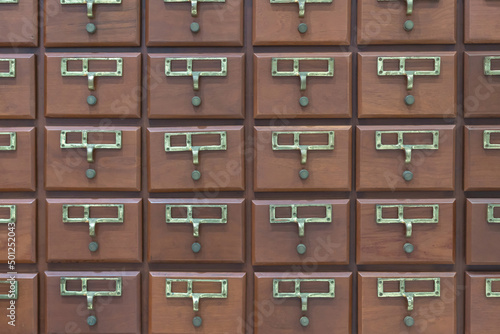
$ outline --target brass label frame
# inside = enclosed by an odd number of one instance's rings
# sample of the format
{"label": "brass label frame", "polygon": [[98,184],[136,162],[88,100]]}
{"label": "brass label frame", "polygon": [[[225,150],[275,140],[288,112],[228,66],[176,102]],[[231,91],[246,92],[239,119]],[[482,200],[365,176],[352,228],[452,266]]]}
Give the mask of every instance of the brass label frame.
{"label": "brass label frame", "polygon": [[[306,312],[308,309],[308,298],[335,298],[335,279],[273,279],[273,298],[299,298],[301,301],[301,308],[302,312]],[[301,282],[327,282],[329,287],[329,292],[301,292]],[[281,282],[294,282],[294,292],[279,292],[279,286]]]}
{"label": "brass label frame", "polygon": [[[275,205],[269,205],[270,221],[271,224],[296,223],[298,226],[299,231],[298,233],[299,237],[305,237],[305,225],[308,223],[332,223],[333,207],[331,204],[277,204]],[[298,207],[325,207],[325,217],[320,217],[298,218]],[[276,218],[276,208],[291,208],[291,217],[283,218]]]}
{"label": "brass label frame", "polygon": [[[166,278],[166,298],[191,298],[193,302],[193,311],[199,311],[199,307],[200,299],[227,299],[228,295],[228,279],[176,279]],[[193,283],[197,282],[220,283],[221,289],[221,293],[193,293]],[[172,292],[172,283],[176,283],[174,282],[186,283],[187,287],[185,292]]]}
{"label": "brass label frame", "polygon": [[[72,58],[61,58],[61,76],[66,77],[71,77],[75,76],[80,77],[87,77],[88,85],[88,90],[95,91],[95,77],[123,77],[123,58],[116,58],[82,57],[74,57]],[[89,71],[89,61],[116,61],[116,71]],[[68,71],[68,61],[82,61],[82,71]]]}
{"label": "brass label frame", "polygon": [[[412,236],[413,224],[437,224],[439,221],[439,204],[424,204],[420,205],[414,204],[396,204],[382,205],[376,204],[376,223],[379,224],[396,224],[394,223],[404,224],[406,229],[406,237],[409,238]],[[404,218],[404,208],[432,208],[433,214],[433,218]],[[398,208],[398,218],[383,218],[383,210],[389,208]]]}
{"label": "brass label frame", "polygon": [[[307,77],[334,77],[334,57],[296,57],[292,58],[288,57],[273,57],[271,61],[271,75],[274,77],[300,77],[300,90],[305,92],[307,85]],[[321,61],[328,61],[328,71],[300,71],[300,61],[312,61],[310,60]],[[278,70],[278,61],[293,61],[293,71],[282,71]]]}
{"label": "brass label frame", "polygon": [[494,60],[499,60],[500,58],[500,56],[485,56],[483,61],[484,67],[484,75],[487,76],[496,76],[500,75],[500,70],[492,70],[491,67],[491,61]]}
{"label": "brass label frame", "polygon": [[[378,76],[407,76],[407,90],[412,90],[414,85],[414,76],[439,76],[441,69],[441,57],[425,56],[410,56],[406,57],[377,57],[377,72]],[[434,70],[430,70],[406,71],[406,60],[434,60]],[[384,70],[384,62],[387,60],[399,60],[399,70],[393,70],[395,71],[388,70]]]}
{"label": "brass label frame", "polygon": [[123,0],[60,0],[61,5],[81,5],[85,4],[87,9],[87,17],[90,18],[94,18],[93,9],[94,5],[101,4],[121,4]]}
{"label": "brass label frame", "polygon": [[[377,278],[377,293],[379,298],[392,297],[403,297],[407,299],[408,306],[407,310],[411,312],[414,308],[414,299],[417,297],[440,297],[441,286],[440,285],[440,278]],[[428,292],[410,292],[406,291],[406,282],[412,282],[415,281],[434,281],[434,291]],[[399,282],[399,292],[384,292],[384,282]]]}
{"label": "brass label frame", "polygon": [[[328,131],[272,131],[272,151],[285,150],[299,150],[301,155],[301,164],[307,164],[307,155],[308,151],[313,150],[334,150],[334,131],[326,130]],[[327,144],[321,145],[300,145],[300,135],[308,135],[310,134],[328,134],[328,140]],[[285,145],[279,144],[279,135],[286,135],[291,133],[293,136],[293,144],[289,145]]]}
{"label": "brass label frame", "polygon": [[484,130],[483,133],[483,148],[486,149],[500,149],[500,144],[495,144],[491,143],[491,135],[494,134],[500,134],[500,130]]}
{"label": "brass label frame", "polygon": [[[101,223],[124,223],[124,204],[62,204],[62,223],[89,223],[89,234],[92,238],[96,236],[96,224]],[[94,218],[90,217],[90,209],[94,207],[104,207],[117,208],[117,217],[98,218]],[[69,217],[69,209],[78,207],[84,208],[83,217]]]}
{"label": "brass label frame", "polygon": [[[8,293],[4,294],[0,294],[0,300],[17,300],[19,295],[19,288],[18,281],[16,280],[12,281],[6,280],[0,280],[0,284],[6,284],[10,286],[14,285],[14,293],[13,297],[12,294]],[[11,291],[9,287],[9,292]]]}
{"label": "brass label frame", "polygon": [[8,208],[10,212],[9,213],[9,218],[0,218],[0,224],[15,224],[17,220],[17,206],[15,205],[0,205],[0,208]]}
{"label": "brass label frame", "polygon": [[197,17],[198,15],[198,3],[224,3],[227,1],[223,0],[164,0],[165,3],[190,3],[191,5],[191,16],[193,17]]}
{"label": "brass label frame", "polygon": [[290,4],[297,3],[299,7],[299,18],[301,18],[305,17],[305,5],[307,4],[322,3],[333,3],[333,1],[331,0],[270,0],[271,5],[272,4]]}
{"label": "brass label frame", "polygon": [[[69,148],[81,148],[86,149],[87,153],[87,162],[94,162],[93,154],[95,149],[121,149],[122,145],[122,130],[61,130],[60,137],[60,148],[68,149]],[[116,142],[113,144],[88,144],[88,133],[110,133],[115,134],[115,138]],[[82,139],[80,143],[67,143],[67,133],[80,133]]]}
{"label": "brass label frame", "polygon": [[[0,78],[12,78],[16,77],[16,59],[10,58],[0,58],[0,62],[7,62],[9,63],[7,72],[0,72]],[[4,2],[0,2],[1,3],[6,3]]]}
{"label": "brass label frame", "polygon": [[[376,150],[403,150],[405,153],[405,163],[411,163],[412,150],[419,149],[431,150],[435,150],[439,149],[439,130],[405,130],[401,131],[375,131],[375,142]],[[404,144],[404,134],[431,134],[433,138],[433,144],[422,144],[408,145]],[[382,144],[382,136],[385,134],[397,134],[397,144]]]}
{"label": "brass label frame", "polygon": [[[199,151],[227,151],[227,131],[200,131],[198,132],[166,132],[164,135],[164,146],[165,152],[183,152],[187,151],[192,152],[194,166],[199,164]],[[219,135],[220,140],[220,144],[216,145],[208,145],[192,146],[192,135]],[[171,146],[171,138],[176,136],[186,136],[186,146]]]}
{"label": "brass label frame", "polygon": [[[165,73],[166,77],[183,77],[187,76],[193,78],[193,87],[194,91],[199,91],[199,83],[200,77],[208,76],[211,77],[226,77],[228,72],[227,65],[227,57],[165,57]],[[193,61],[213,61],[215,60],[220,61],[221,67],[221,71],[193,71]],[[172,61],[186,61],[186,71],[172,71]]]}
{"label": "brass label frame", "polygon": [[[86,297],[87,301],[87,310],[94,310],[94,297],[120,297],[122,294],[122,277],[62,277],[60,279],[60,296],[82,296]],[[116,285],[114,291],[88,291],[88,281],[114,281]],[[81,286],[82,286],[80,291],[68,291],[66,285],[67,281],[77,281],[81,281]]]}
{"label": "brass label frame", "polygon": [[0,132],[0,135],[8,135],[9,137],[9,144],[7,145],[1,145],[0,147],[0,151],[13,151],[17,150],[17,133],[15,132]]}
{"label": "brass label frame", "polygon": [[487,298],[496,298],[500,297],[500,292],[493,291],[492,286],[494,282],[496,282],[500,281],[500,278],[487,278],[485,281],[485,293]]}
{"label": "brass label frame", "polygon": [[[226,224],[228,220],[227,217],[227,205],[191,205],[186,205],[166,204],[165,213],[166,211],[166,224],[172,224],[187,223],[193,225],[193,237],[199,237],[200,224]],[[221,208],[221,218],[193,218],[193,208]],[[172,208],[186,208],[187,212],[185,218],[176,218],[172,217]]]}

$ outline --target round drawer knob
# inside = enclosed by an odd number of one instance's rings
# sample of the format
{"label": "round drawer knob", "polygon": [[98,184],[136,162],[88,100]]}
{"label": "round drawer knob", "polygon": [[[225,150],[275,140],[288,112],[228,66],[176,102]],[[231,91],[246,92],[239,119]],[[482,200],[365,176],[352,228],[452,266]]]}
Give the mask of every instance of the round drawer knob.
{"label": "round drawer knob", "polygon": [[410,171],[404,171],[402,175],[403,179],[406,181],[411,181],[413,178],[413,173]]}
{"label": "round drawer knob", "polygon": [[302,244],[298,244],[296,250],[297,248],[297,252],[300,256],[301,255],[305,254],[307,249],[306,245]]}
{"label": "round drawer knob", "polygon": [[95,96],[91,95],[90,94],[87,98],[87,103],[92,106],[96,104],[97,102],[97,98]]}
{"label": "round drawer knob", "polygon": [[302,180],[306,180],[309,176],[309,174],[308,170],[304,169],[303,169],[299,171],[299,176]]}
{"label": "round drawer knob", "polygon": [[299,103],[302,107],[306,107],[309,103],[309,101],[307,97],[303,96],[299,99]]}
{"label": "round drawer knob", "polygon": [[90,242],[88,247],[91,252],[96,252],[98,250],[99,246],[97,242]]}
{"label": "round drawer knob", "polygon": [[409,316],[406,316],[404,319],[404,323],[407,327],[411,327],[413,326],[415,321],[414,321],[413,317]]}
{"label": "round drawer knob", "polygon": [[86,170],[86,176],[88,179],[92,179],[95,178],[96,174],[96,173],[95,169],[92,169],[90,168]]}
{"label": "round drawer knob", "polygon": [[190,29],[192,33],[198,33],[200,29],[200,27],[199,23],[195,22],[192,22],[190,25]]}
{"label": "round drawer knob", "polygon": [[414,104],[415,102],[415,97],[413,95],[409,95],[405,97],[405,104],[409,106]]}
{"label": "round drawer knob", "polygon": [[194,242],[191,247],[191,248],[194,254],[195,253],[199,253],[201,249],[201,244],[197,242]]}
{"label": "round drawer knob", "polygon": [[405,243],[403,247],[404,251],[408,254],[411,254],[414,250],[414,246],[410,243]]}
{"label": "round drawer knob", "polygon": [[201,172],[197,170],[195,170],[191,173],[193,174],[191,175],[193,180],[197,181],[198,180],[201,178]]}
{"label": "round drawer knob", "polygon": [[97,29],[95,25],[96,24],[90,23],[89,22],[86,26],[86,30],[89,34],[93,34],[95,33]]}
{"label": "round drawer knob", "polygon": [[303,315],[300,319],[300,323],[303,327],[307,327],[309,325],[309,321],[308,317],[304,316]]}
{"label": "round drawer knob", "polygon": [[405,20],[404,27],[403,25],[405,31],[409,31],[408,32],[413,30],[414,26],[414,22],[411,20],[407,20],[406,22]]}
{"label": "round drawer knob", "polygon": [[308,28],[307,24],[303,23],[300,23],[298,26],[298,31],[302,34],[306,33],[308,29]]}
{"label": "round drawer knob", "polygon": [[192,105],[196,107],[200,106],[201,104],[201,98],[197,96],[194,96],[192,99]]}
{"label": "round drawer knob", "polygon": [[96,325],[97,321],[97,318],[96,317],[92,315],[87,318],[87,323],[89,326],[93,326]]}
{"label": "round drawer knob", "polygon": [[193,323],[194,327],[200,327],[202,324],[202,318],[198,316],[197,316],[193,318]]}

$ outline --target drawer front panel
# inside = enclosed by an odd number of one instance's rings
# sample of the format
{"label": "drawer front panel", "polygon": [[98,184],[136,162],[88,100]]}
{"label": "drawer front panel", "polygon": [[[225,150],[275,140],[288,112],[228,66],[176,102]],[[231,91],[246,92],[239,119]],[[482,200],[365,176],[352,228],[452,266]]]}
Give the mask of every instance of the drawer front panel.
{"label": "drawer front panel", "polygon": [[496,316],[500,310],[498,290],[498,286],[500,278],[500,274],[497,272],[466,272],[465,276],[466,280],[466,299],[465,334],[481,333],[488,334],[493,334],[497,332],[500,324],[500,319]]}
{"label": "drawer front panel", "polygon": [[500,23],[497,16],[500,14],[500,5],[497,1],[483,0],[465,0],[465,14],[464,19],[465,25],[464,29],[465,33],[464,38],[464,42],[473,44],[480,43],[500,43],[500,38],[496,32],[500,29]]}
{"label": "drawer front panel", "polygon": [[498,265],[500,262],[497,255],[500,250],[500,246],[498,243],[498,238],[500,235],[500,227],[497,217],[500,216],[498,210],[500,200],[492,198],[488,199],[469,198],[466,204],[466,263],[472,265]]}
{"label": "drawer front panel", "polygon": [[17,1],[17,3],[0,3],[0,31],[2,31],[2,36],[0,36],[0,46],[5,47],[15,47],[19,46],[26,47],[36,47],[38,44],[38,0],[27,0],[25,1]]}

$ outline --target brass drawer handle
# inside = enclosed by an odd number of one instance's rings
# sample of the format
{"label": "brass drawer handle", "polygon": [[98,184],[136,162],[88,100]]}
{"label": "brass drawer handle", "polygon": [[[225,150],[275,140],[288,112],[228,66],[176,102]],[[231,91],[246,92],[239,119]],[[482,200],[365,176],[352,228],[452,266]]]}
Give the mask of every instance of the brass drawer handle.
{"label": "brass drawer handle", "polygon": [[[193,305],[193,311],[198,313],[200,299],[227,299],[228,293],[228,279],[172,279],[166,278],[166,298],[188,298],[192,299]],[[193,292],[193,283],[197,282],[202,283],[219,283],[221,288],[220,292],[214,293]],[[186,292],[172,292],[172,283],[186,283]],[[202,318],[199,316],[195,316],[193,319],[193,325],[196,327],[200,327],[202,323]]]}
{"label": "brass drawer handle", "polygon": [[5,208],[9,209],[9,218],[0,218],[0,223],[3,224],[15,224],[17,220],[17,214],[16,216],[17,209],[16,205],[0,205],[0,208]]}
{"label": "brass drawer handle", "polygon": [[[200,233],[199,229],[201,224],[227,224],[227,205],[178,205],[166,204],[166,224],[172,224],[185,223],[193,225],[193,237],[198,238]],[[201,218],[200,217],[194,218],[193,215],[193,208],[219,208],[221,211],[221,218]],[[186,217],[180,218],[176,218],[172,217],[172,208],[182,208],[186,209]],[[191,247],[193,252],[197,253],[201,250],[201,246],[198,242],[194,242]]]}
{"label": "brass drawer handle", "polygon": [[2,58],[1,60],[0,58],[0,62],[8,62],[8,71],[6,72],[0,72],[0,78],[11,78],[16,77],[16,59],[10,59]]}
{"label": "brass drawer handle", "polygon": [[[334,150],[334,131],[272,131],[272,151],[285,150],[296,150],[300,151],[301,157],[301,164],[304,165],[307,163],[307,157],[308,151],[313,150]],[[300,145],[300,136],[306,134],[325,134],[328,136],[327,143],[322,145]],[[279,136],[293,134],[293,144],[287,145],[279,144]],[[309,177],[309,171],[303,168],[299,172],[299,177],[304,180]]]}
{"label": "brass drawer handle", "polygon": [[[121,149],[122,145],[122,130],[61,130],[60,139],[60,147],[65,149],[70,148],[81,148],[86,149],[87,153],[87,162],[92,163],[94,162],[93,154],[95,149]],[[115,135],[115,144],[92,144],[88,143],[88,135],[92,133],[102,133],[100,134],[110,133]],[[67,143],[67,133],[77,133],[81,134],[81,143]],[[96,170],[89,168],[86,172],[87,178],[92,179],[96,176]]]}
{"label": "brass drawer handle", "polygon": [[[87,310],[92,311],[94,308],[94,297],[120,297],[122,294],[122,277],[115,277],[111,278],[107,277],[99,278],[75,277],[60,277],[60,296],[82,296],[86,297],[87,301]],[[88,291],[88,281],[104,281],[115,282],[115,291]],[[68,291],[66,285],[68,281],[81,281],[81,291]],[[87,319],[87,323],[89,326],[93,326],[97,323],[97,319],[95,315],[90,315]]]}
{"label": "brass drawer handle", "polygon": [[270,0],[271,5],[272,4],[284,4],[297,3],[299,7],[299,18],[303,18],[305,15],[305,7],[306,3],[331,3],[334,1],[330,0]]}
{"label": "brass drawer handle", "polygon": [[0,135],[8,135],[9,137],[9,144],[5,145],[0,145],[0,151],[15,151],[17,148],[17,136],[16,132],[0,132]]}
{"label": "brass drawer handle", "polygon": [[[301,301],[301,310],[304,314],[308,309],[308,298],[335,298],[335,279],[273,279],[273,298],[299,298]],[[301,292],[301,282],[327,282],[329,287],[329,292]],[[294,292],[280,292],[279,287],[282,282],[294,282]],[[308,326],[309,320],[307,316],[303,315],[300,319],[300,324],[304,327]]]}
{"label": "brass drawer handle", "polygon": [[[192,152],[193,159],[193,163],[196,167],[199,163],[199,151],[223,151],[227,150],[227,131],[212,131],[210,132],[189,132],[167,133],[164,134],[164,146],[165,152]],[[192,146],[192,135],[218,135],[220,139],[220,143],[217,145],[210,145]],[[171,142],[171,137],[184,136],[186,144],[183,146],[173,146]],[[192,173],[192,177],[195,181],[201,179],[201,172],[195,169]]]}
{"label": "brass drawer handle", "polygon": [[[75,76],[80,77],[87,77],[87,83],[89,91],[95,91],[95,77],[119,77],[123,76],[123,58],[61,58],[61,74],[63,77],[67,76],[71,77]],[[116,64],[116,71],[89,71],[89,61],[114,61]],[[82,71],[68,71],[68,61],[78,61],[82,63]],[[97,98],[90,94],[87,98],[87,103],[90,105],[95,105],[97,102]]]}
{"label": "brass drawer handle", "polygon": [[[439,204],[433,204],[431,205],[376,205],[376,224],[404,224],[406,232],[406,238],[411,238],[413,229],[413,224],[437,224],[439,221]],[[404,208],[432,208],[432,218],[404,218]],[[397,208],[397,218],[384,218],[383,213],[384,209],[388,209],[389,208]],[[405,243],[403,248],[406,253],[412,253],[415,247],[410,243]]]}
{"label": "brass drawer handle", "polygon": [[[291,58],[279,57],[277,58],[272,58],[271,65],[271,75],[274,77],[300,77],[300,90],[305,92],[307,85],[307,77],[334,77],[334,58],[330,57],[307,57]],[[328,65],[327,71],[300,71],[300,61],[327,61]],[[293,70],[289,71],[280,71],[278,68],[278,63],[282,61],[293,61]],[[299,99],[299,104],[303,107],[307,106],[309,102],[307,97],[303,96]]]}
{"label": "brass drawer handle", "polygon": [[191,16],[193,17],[197,17],[198,15],[198,3],[225,3],[225,0],[164,0],[165,3],[180,3],[187,2],[191,4]]}
{"label": "brass drawer handle", "polygon": [[[63,204],[62,209],[62,219],[63,223],[89,223],[89,235],[93,240],[96,236],[96,224],[101,223],[124,223],[124,204]],[[117,208],[117,216],[104,218],[105,217],[91,217],[91,208]],[[83,217],[70,217],[69,212],[70,208],[83,208]],[[97,241],[92,241],[89,245],[89,250],[93,252],[97,251],[99,245],[98,245]]]}
{"label": "brass drawer handle", "polygon": [[[407,311],[409,312],[414,309],[414,299],[417,297],[440,297],[440,278],[378,278],[377,283],[378,298],[393,297],[401,297],[406,298],[408,304]],[[413,282],[416,281],[432,281],[434,284],[434,290],[427,292],[412,292],[406,291],[406,282]],[[384,292],[384,282],[399,282],[399,291],[395,292]],[[403,320],[406,326],[411,327],[414,323],[414,319],[410,316],[406,316]]]}
{"label": "brass drawer handle", "polygon": [[[403,150],[405,153],[405,164],[411,163],[412,151],[417,149],[422,150],[437,150],[439,147],[439,131],[435,130],[427,130],[419,131],[421,130],[414,131],[408,130],[410,131],[375,131],[375,142],[376,150]],[[432,144],[404,144],[404,134],[428,134],[432,135]],[[396,144],[382,144],[382,136],[387,134],[396,134],[398,143]],[[404,180],[410,182],[413,178],[413,173],[408,170],[403,172],[402,176]]]}
{"label": "brass drawer handle", "polygon": [[0,294],[0,300],[6,300],[4,299],[13,300],[17,300],[19,291],[18,285],[18,281],[16,280],[2,280],[1,282],[0,280],[0,284],[5,284],[9,285],[9,290],[8,292],[4,294]]}
{"label": "brass drawer handle", "polygon": [[484,57],[484,74],[487,76],[496,76],[500,75],[500,70],[492,70],[491,67],[491,61],[500,59],[500,56],[488,56]]}
{"label": "brass drawer handle", "polygon": [[93,9],[94,4],[121,4],[123,0],[60,0],[61,5],[80,5],[85,4],[87,9],[87,17],[90,18],[94,18]]}
{"label": "brass drawer handle", "polygon": [[[270,219],[270,224],[295,223],[298,225],[298,234],[301,238],[305,236],[305,225],[308,223],[332,223],[332,204],[285,204],[281,205],[269,205]],[[298,218],[298,209],[301,207],[320,207],[325,208],[325,217],[306,217]],[[279,208],[290,208],[291,214],[290,212],[291,217],[281,218],[276,218],[276,210]],[[306,245],[300,243],[297,247],[297,252],[301,255],[305,254],[306,250]]]}
{"label": "brass drawer handle", "polygon": [[[413,89],[415,76],[439,76],[441,68],[441,57],[429,57],[411,56],[409,57],[378,57],[377,64],[377,72],[378,76],[406,76],[407,80],[407,90],[409,91]],[[434,60],[434,70],[422,70],[414,71],[406,70],[406,60]],[[384,62],[387,60],[399,60],[399,70],[384,70]],[[405,102],[408,106],[414,104],[415,100],[414,95],[407,95],[405,98]]]}
{"label": "brass drawer handle", "polygon": [[495,291],[494,292],[492,288],[493,282],[496,282],[500,281],[500,278],[487,278],[485,281],[486,298],[496,298],[500,297],[500,292]]}
{"label": "brass drawer handle", "polygon": [[494,134],[500,134],[500,130],[484,130],[483,135],[483,148],[486,149],[500,149],[500,144],[491,143],[491,135]]}

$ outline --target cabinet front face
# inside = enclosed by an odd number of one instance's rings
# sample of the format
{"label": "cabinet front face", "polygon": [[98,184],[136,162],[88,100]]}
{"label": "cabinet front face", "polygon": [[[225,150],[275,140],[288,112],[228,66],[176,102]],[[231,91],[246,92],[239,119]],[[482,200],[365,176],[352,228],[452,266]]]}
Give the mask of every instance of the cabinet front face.
{"label": "cabinet front face", "polygon": [[255,273],[254,282],[255,295],[254,304],[255,313],[254,334],[283,333],[332,333],[347,334],[351,333],[351,310],[352,282],[351,273],[343,272],[324,272],[320,273]]}
{"label": "cabinet front face", "polygon": [[413,272],[398,273],[376,272],[359,272],[358,277],[358,333],[365,334],[406,333],[420,330],[429,334],[457,334],[456,323],[456,284],[455,273],[439,272]]}
{"label": "cabinet front face", "polygon": [[206,333],[243,333],[245,326],[245,312],[246,278],[245,273],[224,273],[218,272],[206,273],[150,272],[149,277],[149,334]]}
{"label": "cabinet front face", "polygon": [[220,191],[240,191],[244,189],[244,134],[242,126],[207,126],[203,127],[148,128],[148,174],[149,190],[153,192],[199,192],[203,194]]}
{"label": "cabinet front face", "polygon": [[356,183],[358,191],[366,191],[433,190],[450,191],[454,189],[455,183],[455,125],[444,126],[357,126],[357,172]]}
{"label": "cabinet front face", "polygon": [[338,1],[332,0],[308,1],[301,5],[292,0],[255,0],[253,4],[253,45],[348,45],[350,40],[350,20],[351,0]]}
{"label": "cabinet front face", "polygon": [[363,52],[358,54],[358,109],[359,118],[451,118],[456,116],[457,110],[457,98],[456,93],[457,85],[456,52]]}
{"label": "cabinet front face", "polygon": [[500,163],[500,126],[465,126],[464,149],[464,191],[497,190],[500,188],[500,176],[495,167]]}
{"label": "cabinet front face", "polygon": [[146,36],[146,42],[148,46],[243,46],[243,16],[244,0],[216,0],[206,1],[200,0],[196,2],[173,0],[147,0]]}
{"label": "cabinet front face", "polygon": [[212,200],[182,199],[150,199],[148,205],[149,209],[148,220],[149,241],[148,246],[148,258],[150,262],[205,263],[244,263],[245,235],[244,231],[245,221],[244,199],[216,199]]}
{"label": "cabinet front face", "polygon": [[[36,116],[36,103],[35,62],[36,56],[33,54],[2,54],[0,61],[0,119],[34,119]],[[0,14],[2,8],[0,2]]]}
{"label": "cabinet front face", "polygon": [[56,47],[77,47],[100,46],[140,46],[140,0],[110,0],[106,1],[66,0],[46,0],[44,8],[45,12],[44,31],[45,46]]}
{"label": "cabinet front face", "polygon": [[457,0],[417,1],[378,0],[358,0],[358,44],[456,44],[456,24]]}
{"label": "cabinet front face", "polygon": [[136,127],[57,127],[46,127],[45,136],[45,190],[60,190],[139,191],[141,182],[140,175],[141,168],[140,149],[140,128]]}
{"label": "cabinet front face", "polygon": [[45,57],[46,70],[45,75],[45,117],[70,118],[140,118],[141,112],[141,55],[137,53],[47,53]]}
{"label": "cabinet front face", "polygon": [[0,323],[0,330],[2,333],[17,334],[37,334],[41,332],[38,329],[38,274],[24,273],[15,275],[5,274],[0,274],[0,316],[4,319]]}
{"label": "cabinet front face", "polygon": [[46,299],[44,307],[46,315],[45,323],[46,333],[67,333],[68,328],[78,328],[84,333],[123,334],[135,334],[141,332],[140,282],[140,273],[123,271],[109,272],[87,272],[77,271],[67,272],[45,271],[45,289]]}
{"label": "cabinet front face", "polygon": [[35,128],[21,128],[11,127],[9,128],[0,128],[0,169],[2,172],[0,175],[0,191],[35,191],[36,187],[36,159]]}
{"label": "cabinet front face", "polygon": [[465,29],[465,35],[464,37],[465,43],[500,43],[500,38],[497,33],[500,29],[500,21],[497,19],[500,14],[500,4],[498,1],[482,0],[465,0],[465,14],[464,18],[465,24],[464,31]]}
{"label": "cabinet front face", "polygon": [[0,202],[0,240],[0,263],[8,263],[13,260],[17,263],[36,263],[36,237],[37,233],[36,226],[37,217],[36,200],[32,199],[2,199]]}
{"label": "cabinet front face", "polygon": [[38,44],[38,0],[27,0],[25,1],[3,1],[0,5],[0,30],[2,33],[0,37],[0,46],[5,47],[36,47]]}
{"label": "cabinet front face", "polygon": [[349,191],[351,187],[351,126],[300,126],[270,127],[256,126],[254,130],[254,150],[256,155],[254,165],[254,190],[267,192],[272,191]]}
{"label": "cabinet front face", "polygon": [[50,262],[136,262],[142,262],[142,201],[138,199],[84,199],[48,199],[46,204],[47,212],[47,257]]}
{"label": "cabinet front face", "polygon": [[245,100],[244,89],[245,71],[243,54],[180,54],[150,54],[148,58],[148,114],[150,118],[180,118],[184,119],[191,118],[197,119],[204,118],[227,118],[239,119],[244,118],[244,106]]}
{"label": "cabinet front face", "polygon": [[500,319],[497,314],[500,312],[500,283],[500,273],[496,272],[466,272],[465,277],[466,278],[465,333],[470,334],[478,333],[485,334],[496,334],[500,325]]}
{"label": "cabinet front face", "polygon": [[500,249],[500,245],[498,241],[500,237],[500,212],[500,200],[492,198],[489,199],[485,198],[478,199],[474,198],[467,199],[466,214],[466,262],[470,265],[496,265],[500,264],[500,260],[498,256]]}
{"label": "cabinet front face", "polygon": [[271,119],[280,118],[350,118],[352,113],[351,96],[351,53],[280,53],[268,54],[254,54],[254,117]]}
{"label": "cabinet front face", "polygon": [[299,264],[313,262],[317,264],[349,264],[349,242],[348,238],[349,224],[349,200],[254,200],[252,208],[252,264],[257,265],[282,265]]}
{"label": "cabinet front face", "polygon": [[397,200],[384,200],[362,199],[357,202],[357,264],[452,264],[455,260],[455,199]]}

